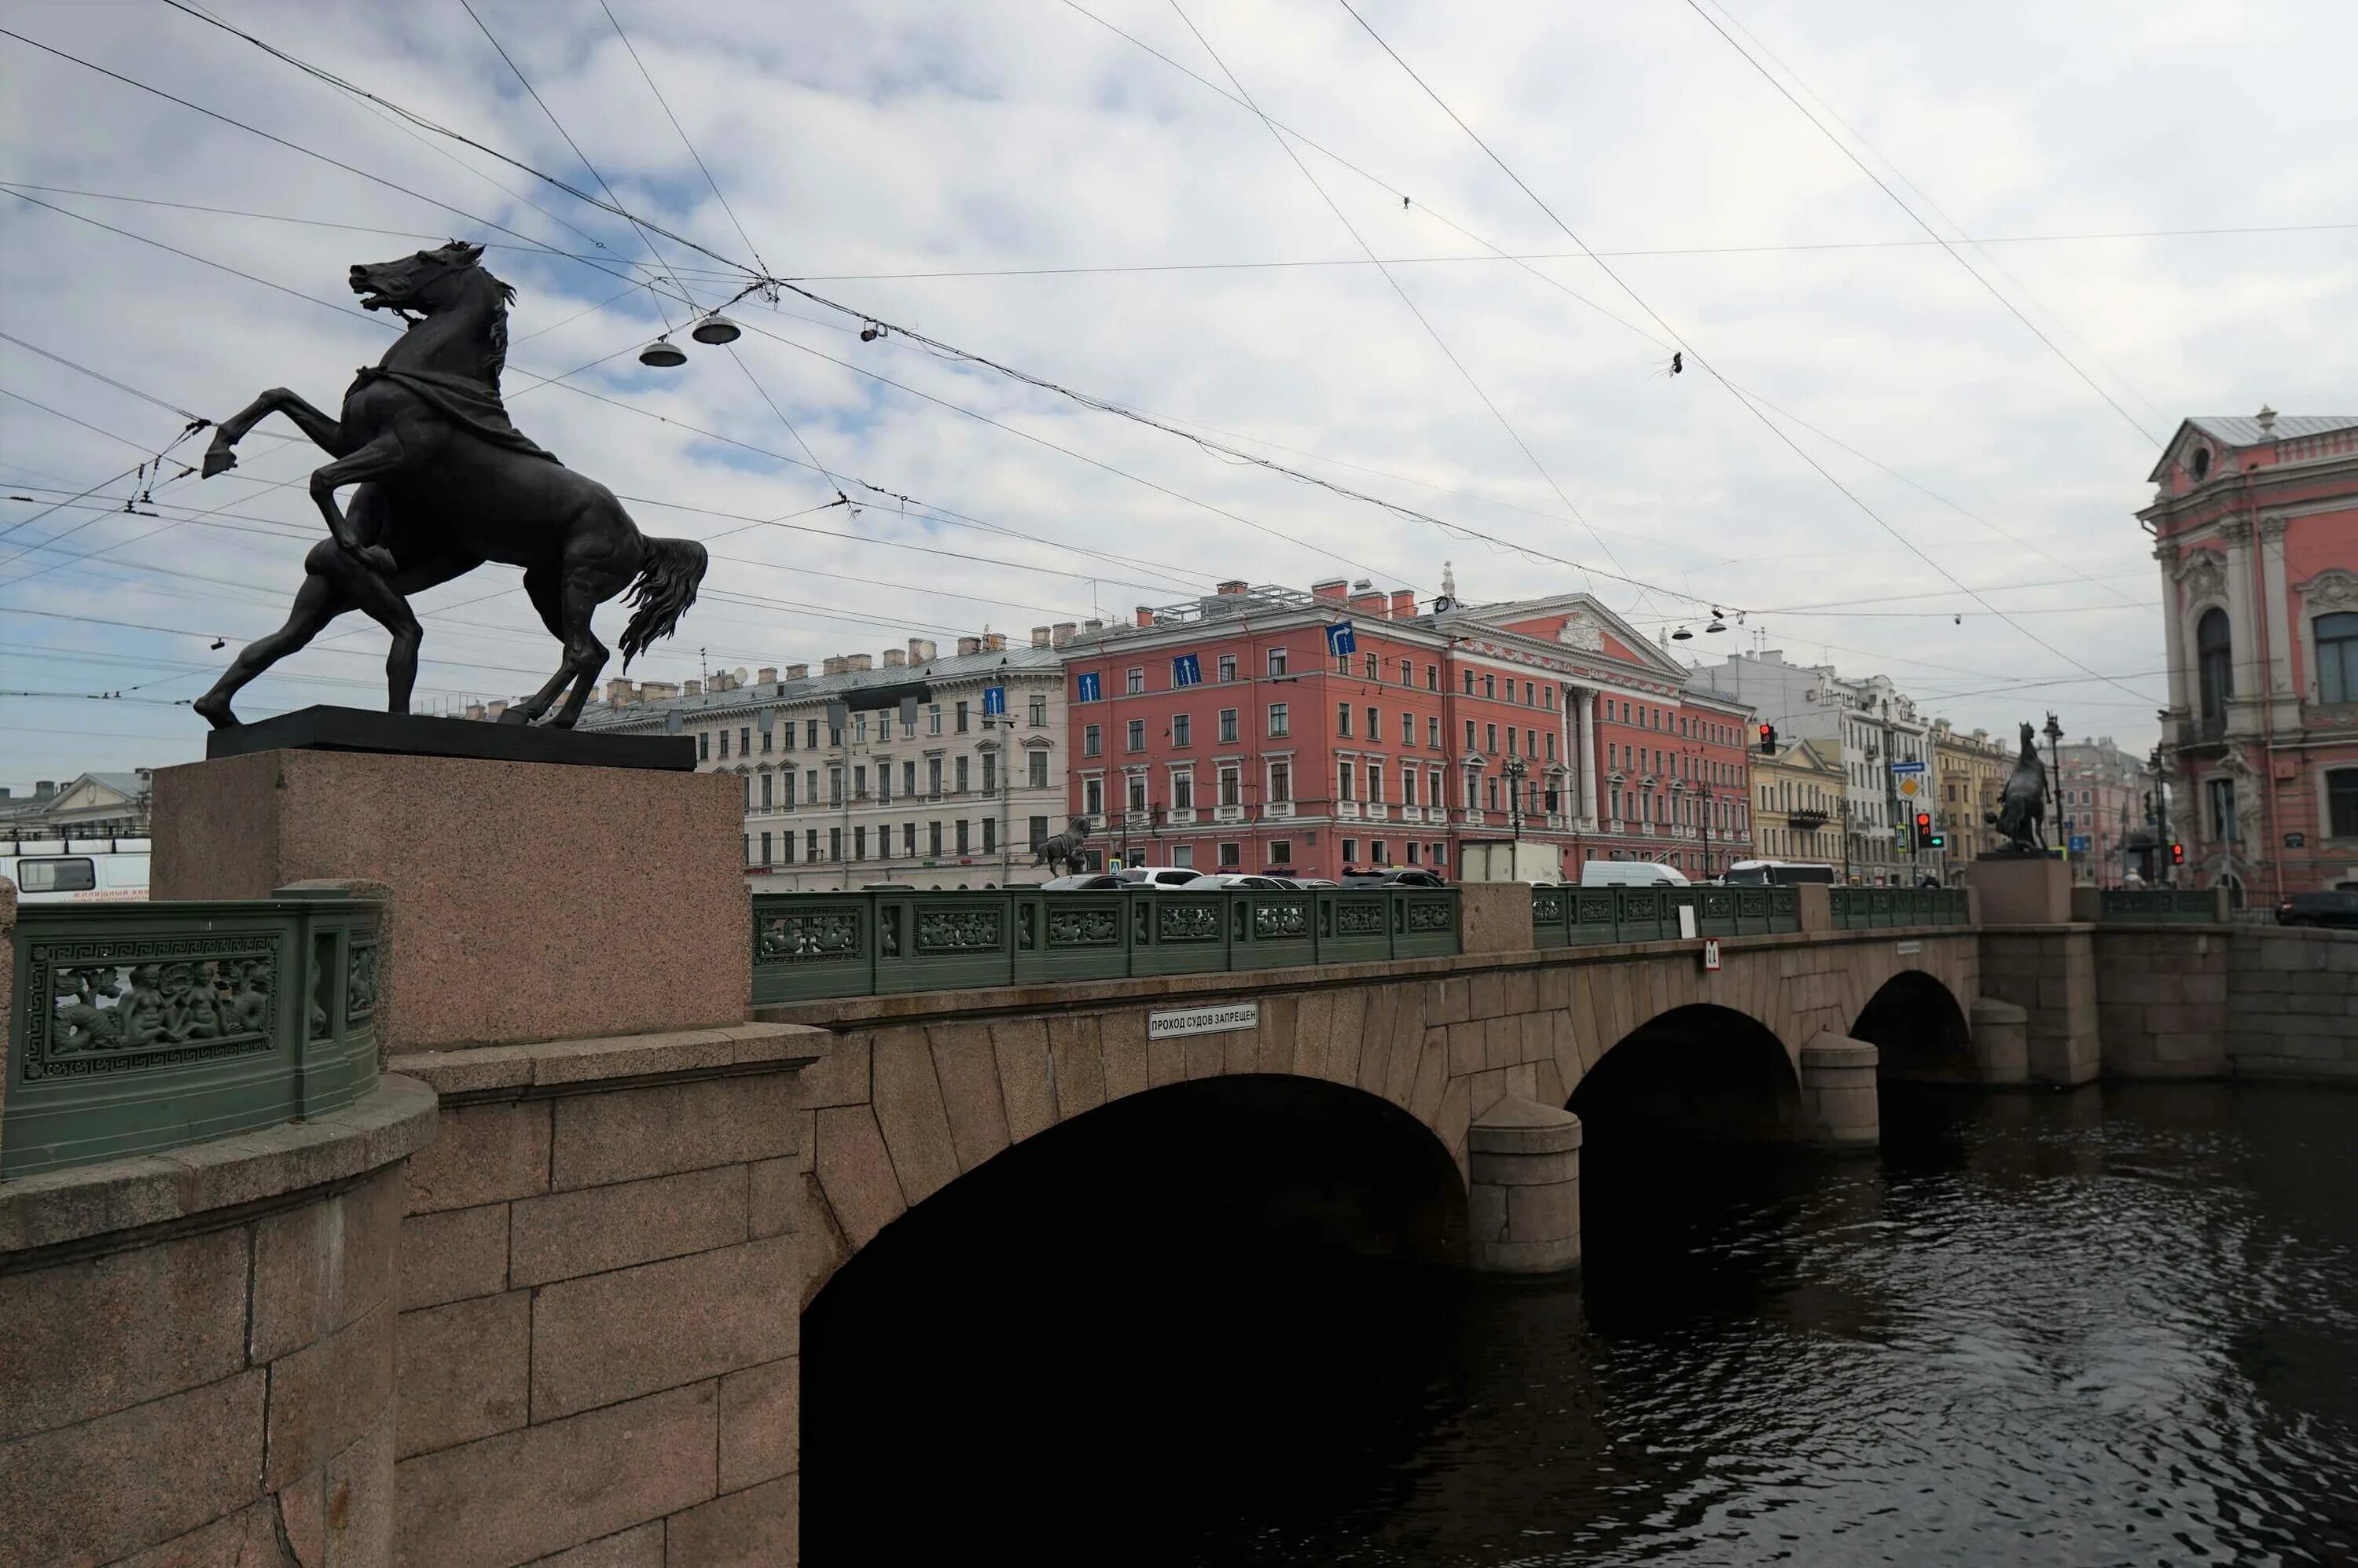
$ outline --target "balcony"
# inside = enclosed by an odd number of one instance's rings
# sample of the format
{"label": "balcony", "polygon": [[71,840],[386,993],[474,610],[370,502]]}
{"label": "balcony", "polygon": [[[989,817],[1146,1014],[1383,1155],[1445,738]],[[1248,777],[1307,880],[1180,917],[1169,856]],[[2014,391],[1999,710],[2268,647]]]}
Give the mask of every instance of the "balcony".
{"label": "balcony", "polygon": [[1220,805],[1214,808],[1214,822],[1218,823],[1238,823],[1245,820],[1245,807],[1239,804]]}
{"label": "balcony", "polygon": [[1334,809],[1336,816],[1342,819],[1358,819],[1361,815],[1360,802],[1347,800],[1341,800],[1335,803]]}
{"label": "balcony", "polygon": [[1404,824],[1421,824],[1424,819],[1423,808],[1412,805],[1404,805],[1399,808],[1399,819]]}
{"label": "balcony", "polygon": [[1390,819],[1390,808],[1384,803],[1372,801],[1366,804],[1365,812],[1366,819],[1372,821],[1385,821]]}
{"label": "balcony", "polygon": [[1284,819],[1293,817],[1295,813],[1295,803],[1290,800],[1270,802],[1262,807],[1262,815],[1265,819]]}
{"label": "balcony", "polygon": [[1167,814],[1167,825],[1174,827],[1186,827],[1194,825],[1196,819],[1196,813],[1195,808],[1191,806],[1172,807]]}

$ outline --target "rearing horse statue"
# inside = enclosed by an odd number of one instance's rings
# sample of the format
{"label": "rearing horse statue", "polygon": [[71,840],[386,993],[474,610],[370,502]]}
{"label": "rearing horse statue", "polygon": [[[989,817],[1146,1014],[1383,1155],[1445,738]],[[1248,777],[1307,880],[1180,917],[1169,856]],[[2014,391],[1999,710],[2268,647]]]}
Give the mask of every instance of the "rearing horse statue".
{"label": "rearing horse statue", "polygon": [[[284,388],[272,388],[220,427],[202,463],[206,478],[235,467],[235,444],[267,414],[282,413],[334,460],[312,473],[308,488],[331,535],[307,553],[305,579],[284,626],[249,644],[193,708],[216,728],[236,724],[230,700],[249,681],[308,643],[338,615],[358,609],[389,631],[388,708],[407,713],[423,633],[406,597],[493,561],[523,568],[523,588],[565,654],[555,675],[529,699],[506,710],[503,722],[533,722],[567,694],[551,724],[574,726],[610,656],[590,624],[596,607],[627,589],[633,611],[619,640],[625,663],[672,632],[695,600],[708,557],[697,541],[644,537],[611,490],[567,468],[514,427],[499,397],[513,289],[480,267],[481,246],[455,242],[395,261],[351,267],[349,282],[365,309],[390,309],[413,319],[376,368],[360,370],[335,419]],[[336,491],[355,484],[349,506],[339,507]]]}
{"label": "rearing horse statue", "polygon": [[2016,764],[2001,790],[1999,810],[1985,814],[1985,820],[2010,840],[2004,852],[2023,855],[2045,854],[2046,850],[2043,826],[2048,784],[2047,770],[2038,753],[2033,728],[2027,722],[2020,725],[2020,751]]}

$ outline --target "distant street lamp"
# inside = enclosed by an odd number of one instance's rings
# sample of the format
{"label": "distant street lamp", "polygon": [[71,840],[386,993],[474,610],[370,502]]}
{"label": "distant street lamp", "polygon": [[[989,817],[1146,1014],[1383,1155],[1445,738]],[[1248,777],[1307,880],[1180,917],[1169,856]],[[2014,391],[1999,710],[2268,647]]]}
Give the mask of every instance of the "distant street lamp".
{"label": "distant street lamp", "polygon": [[1519,860],[1520,829],[1521,825],[1523,784],[1528,773],[1528,764],[1520,755],[1506,758],[1501,766],[1502,775],[1509,785],[1510,836],[1517,848],[1516,854]]}

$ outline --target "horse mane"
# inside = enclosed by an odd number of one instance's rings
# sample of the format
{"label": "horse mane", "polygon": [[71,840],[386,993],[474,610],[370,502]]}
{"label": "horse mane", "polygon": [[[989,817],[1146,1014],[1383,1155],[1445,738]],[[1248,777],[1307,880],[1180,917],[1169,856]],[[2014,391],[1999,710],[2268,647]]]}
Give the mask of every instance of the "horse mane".
{"label": "horse mane", "polygon": [[489,328],[487,347],[482,364],[485,380],[496,390],[503,377],[509,340],[507,318],[517,294],[515,288],[490,273],[479,261],[469,264],[469,269],[489,285],[496,298]]}

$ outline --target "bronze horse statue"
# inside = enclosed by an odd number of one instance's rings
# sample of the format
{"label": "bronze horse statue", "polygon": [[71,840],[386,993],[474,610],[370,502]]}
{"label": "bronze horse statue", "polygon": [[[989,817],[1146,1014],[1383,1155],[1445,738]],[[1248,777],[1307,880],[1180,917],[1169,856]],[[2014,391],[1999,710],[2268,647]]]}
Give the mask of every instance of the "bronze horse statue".
{"label": "bronze horse statue", "polygon": [[1985,819],[2010,841],[2002,853],[2034,855],[2046,853],[2043,821],[2048,783],[2045,766],[2038,754],[2033,729],[2028,722],[2020,724],[2020,752],[2014,768],[2001,790],[1999,810],[1985,815]]}
{"label": "bronze horse statue", "polygon": [[[267,414],[282,413],[334,460],[311,474],[308,488],[331,535],[307,553],[305,579],[284,626],[248,645],[193,708],[216,728],[236,724],[230,700],[249,681],[308,643],[338,615],[359,609],[389,632],[388,709],[407,713],[423,633],[406,597],[493,561],[523,568],[523,588],[565,654],[556,673],[533,697],[505,711],[503,722],[533,722],[567,694],[551,724],[574,726],[610,655],[591,630],[596,607],[627,589],[633,611],[619,640],[625,663],[672,632],[695,600],[708,557],[697,541],[644,537],[611,490],[567,468],[514,427],[499,397],[513,289],[481,267],[481,246],[455,242],[401,259],[351,267],[348,282],[365,309],[393,309],[410,325],[376,367],[360,370],[334,419],[285,388],[272,388],[220,427],[202,463],[206,478],[234,467],[236,443]],[[339,508],[335,492],[356,485],[348,507]]]}

